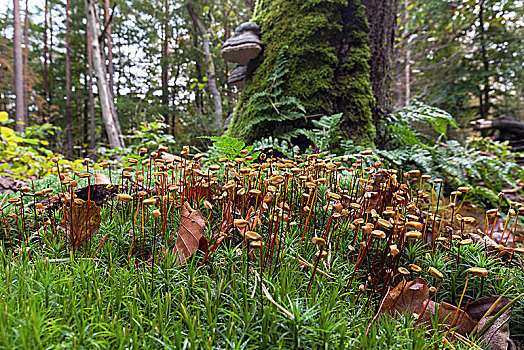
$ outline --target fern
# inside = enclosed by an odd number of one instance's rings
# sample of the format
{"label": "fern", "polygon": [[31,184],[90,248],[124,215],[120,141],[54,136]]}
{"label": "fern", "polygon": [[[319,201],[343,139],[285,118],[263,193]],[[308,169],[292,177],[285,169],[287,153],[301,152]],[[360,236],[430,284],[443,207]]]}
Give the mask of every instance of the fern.
{"label": "fern", "polygon": [[291,158],[295,155],[299,153],[299,147],[290,143],[286,140],[274,138],[270,136],[271,137],[264,138],[260,140],[253,143],[253,151],[261,151],[265,150],[272,149],[276,151],[289,158]]}
{"label": "fern", "polygon": [[389,149],[373,151],[378,155],[385,159],[398,168],[405,169],[417,168],[434,177],[445,178],[447,183],[451,183],[458,186],[467,185],[472,187],[472,193],[477,200],[491,206],[494,201],[498,201],[497,193],[501,191],[506,184],[515,186],[517,179],[524,180],[524,169],[515,163],[515,158],[507,143],[495,142],[487,138],[470,138],[463,144],[455,140],[441,141],[446,138],[446,131],[448,127],[457,127],[451,115],[439,109],[416,102],[410,106],[390,115],[387,119],[386,129],[390,136]]}
{"label": "fern", "polygon": [[[305,108],[297,98],[288,96],[283,96],[280,86],[285,82],[285,75],[289,72],[288,65],[288,61],[286,55],[286,45],[279,52],[271,77],[263,82],[264,91],[259,92],[252,95],[246,104],[246,110],[249,115],[253,113],[259,117],[252,118],[250,122],[246,125],[245,130],[247,132],[265,121],[289,121],[307,117]],[[278,135],[273,136],[278,137]]]}
{"label": "fern", "polygon": [[[416,145],[424,148],[433,146],[441,141],[445,137],[448,126],[459,128],[451,115],[443,110],[416,101],[411,105],[393,113],[386,118],[386,124],[385,128],[392,141],[398,145]],[[428,124],[437,134],[436,138],[428,133]],[[420,129],[425,132],[416,130],[416,125],[422,125],[425,127]]]}
{"label": "fern", "polygon": [[253,146],[246,146],[244,142],[231,137],[223,136],[216,136],[210,137],[204,136],[200,138],[210,139],[213,143],[209,148],[204,154],[205,158],[210,161],[215,161],[221,158],[228,158],[229,160],[233,160],[236,158],[242,157],[241,152],[242,150],[246,150],[250,153],[254,160],[256,160],[261,152],[253,152]]}

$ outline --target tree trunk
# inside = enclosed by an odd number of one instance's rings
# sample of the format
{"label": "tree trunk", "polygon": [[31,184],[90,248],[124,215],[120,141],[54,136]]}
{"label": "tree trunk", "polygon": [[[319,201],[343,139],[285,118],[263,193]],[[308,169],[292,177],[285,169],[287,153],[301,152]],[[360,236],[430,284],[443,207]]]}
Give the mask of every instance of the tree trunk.
{"label": "tree trunk", "polygon": [[107,27],[105,32],[106,36],[107,44],[107,58],[108,64],[109,86],[112,96],[114,93],[114,75],[113,56],[112,49],[111,26],[111,16],[109,12],[110,2],[109,0],[104,0],[104,8],[105,22]]}
{"label": "tree trunk", "polygon": [[14,36],[13,40],[14,60],[14,72],[15,106],[15,127],[16,131],[23,132],[25,128],[24,111],[25,111],[24,100],[24,87],[23,66],[23,62],[21,42],[22,31],[20,15],[20,9],[19,0],[13,0],[14,8],[13,7],[14,23]]}
{"label": "tree trunk", "polygon": [[25,0],[25,7],[24,30],[24,47],[25,47],[23,60],[24,82],[24,106],[25,108],[24,113],[24,117],[26,124],[29,119],[28,107],[29,97],[29,85],[28,81],[29,77],[29,42],[28,38],[29,26],[29,19],[28,0]]}
{"label": "tree trunk", "polygon": [[[49,0],[45,0],[44,22],[43,45],[44,45],[43,50],[43,74],[42,72],[43,78],[43,82],[44,98],[47,106],[49,96],[48,93],[48,81],[47,83],[48,75],[47,71],[48,67],[48,36],[47,38],[48,30],[48,6]],[[47,108],[43,113],[43,117],[44,123],[46,120],[47,112]]]}
{"label": "tree trunk", "polygon": [[91,38],[91,34],[88,26],[86,30],[87,47],[88,71],[88,81],[89,103],[89,109],[90,131],[90,148],[93,152],[96,147],[95,116],[94,96],[93,89],[93,79],[92,56],[92,48],[90,44],[92,39]]}
{"label": "tree trunk", "polygon": [[97,84],[102,114],[105,123],[109,141],[112,147],[124,147],[124,143],[120,131],[119,133],[120,127],[118,119],[112,107],[111,95],[108,84],[105,64],[102,58],[99,41],[100,34],[97,6],[96,0],[85,0],[87,23],[91,34],[90,43],[94,70],[97,78]]}
{"label": "tree trunk", "polygon": [[[267,120],[267,111],[248,107],[254,96],[269,89],[274,84],[273,77],[277,58],[282,48],[286,47],[285,52],[288,60],[286,73],[280,86],[282,107],[289,96],[299,100],[309,116],[343,114],[340,130],[343,137],[361,145],[372,146],[375,138],[375,129],[373,125],[371,112],[374,102],[370,82],[369,63],[370,55],[367,33],[369,29],[365,14],[365,9],[360,0],[259,0],[256,6],[253,22],[260,24],[264,49],[263,56],[250,62],[242,96],[226,134],[249,142],[262,137],[275,135],[274,130],[293,130],[301,123],[306,123],[300,119],[291,119],[286,116],[279,115],[271,120]],[[273,105],[278,110],[281,106]]]}
{"label": "tree trunk", "polygon": [[68,157],[71,158],[73,157],[73,146],[72,131],[71,108],[71,83],[70,60],[70,0],[66,0],[66,34],[65,38],[66,52],[65,68],[66,90],[66,123],[67,145],[67,149]]}
{"label": "tree trunk", "polygon": [[169,21],[169,4],[168,0],[164,0],[164,16],[162,28],[162,34],[161,57],[161,74],[162,96],[162,102],[164,121],[168,124],[170,119],[168,110],[169,108],[169,55],[168,47],[169,37],[169,31],[168,27]]}
{"label": "tree trunk", "polygon": [[49,0],[49,54],[48,87],[48,104],[51,105],[53,104],[54,90],[54,80],[53,82],[54,74],[53,69],[54,65],[53,46],[53,22],[52,9],[53,1]]}
{"label": "tree trunk", "polygon": [[[409,40],[406,40],[405,47],[405,60],[404,75],[405,85],[404,104],[406,107],[410,105],[411,93],[411,76],[410,78],[411,70],[411,51],[409,47]],[[404,0],[404,13],[405,19],[404,23],[408,23],[409,13],[409,0]],[[406,35],[408,30],[406,26]]]}
{"label": "tree trunk", "polygon": [[215,119],[215,126],[218,130],[222,130],[223,123],[222,116],[222,99],[216,83],[215,70],[213,59],[210,50],[210,43],[209,32],[201,23],[194,9],[190,3],[186,1],[185,5],[196,28],[202,39],[202,49],[204,56],[205,65],[208,88],[213,99]]}
{"label": "tree trunk", "polygon": [[370,80],[375,101],[375,105],[372,109],[373,123],[377,131],[377,136],[376,140],[377,144],[381,144],[385,133],[382,121],[388,114],[392,112],[392,100],[390,87],[391,83],[391,72],[397,13],[397,6],[398,0],[363,0],[366,10],[366,15],[369,25],[369,41],[371,57],[370,62]]}
{"label": "tree trunk", "polygon": [[486,118],[489,116],[490,102],[489,98],[490,92],[490,76],[491,76],[489,60],[487,52],[486,43],[486,35],[484,26],[485,20],[484,5],[484,1],[480,1],[479,6],[479,14],[480,48],[481,59],[483,66],[484,73],[485,77],[483,83],[484,86],[481,89],[479,86],[480,93],[479,97],[480,101],[480,106],[479,110],[481,118]]}

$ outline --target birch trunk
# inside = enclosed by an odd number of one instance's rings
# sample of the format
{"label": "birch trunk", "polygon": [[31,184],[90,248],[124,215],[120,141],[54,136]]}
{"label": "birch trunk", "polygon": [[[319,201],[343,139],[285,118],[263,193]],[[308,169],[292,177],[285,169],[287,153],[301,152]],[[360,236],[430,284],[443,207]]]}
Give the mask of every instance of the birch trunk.
{"label": "birch trunk", "polygon": [[97,4],[95,0],[85,0],[86,10],[87,24],[91,34],[90,42],[94,72],[97,78],[97,83],[102,114],[105,123],[109,141],[112,147],[124,147],[124,143],[120,131],[119,133],[120,127],[118,119],[112,107],[112,95],[110,92],[107,79],[106,68],[102,57],[100,45],[99,43],[100,29],[98,22],[98,17]]}

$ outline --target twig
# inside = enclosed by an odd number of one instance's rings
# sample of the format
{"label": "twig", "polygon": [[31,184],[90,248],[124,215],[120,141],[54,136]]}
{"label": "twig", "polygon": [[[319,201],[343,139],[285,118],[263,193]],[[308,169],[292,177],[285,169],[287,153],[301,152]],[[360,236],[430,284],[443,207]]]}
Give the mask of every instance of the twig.
{"label": "twig", "polygon": [[100,40],[98,41],[102,41],[102,40],[105,36],[109,26],[111,23],[112,22],[114,13],[117,3],[115,2],[112,7],[111,13],[110,16],[105,24],[104,28],[98,39]]}
{"label": "twig", "polygon": [[[267,289],[263,284],[261,280],[261,285],[263,292],[267,299],[281,311],[287,316],[291,318],[292,319],[294,319],[294,315],[279,304],[275,301]],[[254,271],[255,275],[259,278],[258,273],[255,269]]]}
{"label": "twig", "polygon": [[[286,256],[296,261],[298,261],[303,265],[312,268],[313,266],[313,265],[304,260],[300,257],[300,254],[298,259],[288,254],[286,254]],[[331,279],[337,279],[333,276],[332,276],[325,272],[317,268],[317,272]]]}

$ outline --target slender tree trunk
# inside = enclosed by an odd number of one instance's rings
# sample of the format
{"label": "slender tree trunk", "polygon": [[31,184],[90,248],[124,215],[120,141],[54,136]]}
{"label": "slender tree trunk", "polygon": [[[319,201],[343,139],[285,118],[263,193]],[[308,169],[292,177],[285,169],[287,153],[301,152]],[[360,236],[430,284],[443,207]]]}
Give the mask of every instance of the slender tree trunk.
{"label": "slender tree trunk", "polygon": [[[410,79],[411,67],[411,52],[409,46],[409,40],[406,40],[405,55],[405,67],[404,71],[405,85],[405,93],[404,98],[405,102],[405,106],[409,106],[411,97],[411,83]],[[409,23],[408,22],[409,14],[409,0],[404,0],[404,12],[405,24]],[[408,30],[406,25],[406,34]]]}
{"label": "slender tree trunk", "polygon": [[110,15],[109,11],[110,5],[110,0],[104,0],[104,8],[105,22],[107,27],[106,32],[107,50],[108,71],[109,81],[109,87],[112,94],[114,93],[114,75],[113,56],[112,49],[111,28]]}
{"label": "slender tree trunk", "polygon": [[48,88],[48,104],[51,105],[53,104],[53,100],[54,94],[53,95],[54,83],[54,73],[53,69],[54,65],[53,46],[53,25],[52,6],[52,2],[53,1],[49,0],[49,55]]}
{"label": "slender tree trunk", "polygon": [[479,18],[480,40],[480,48],[481,58],[485,75],[483,86],[480,90],[480,116],[486,119],[489,115],[490,102],[489,98],[490,90],[490,68],[489,59],[487,54],[486,41],[486,35],[484,25],[485,21],[484,14],[484,1],[480,1]]}
{"label": "slender tree trunk", "polygon": [[43,82],[44,97],[46,104],[45,109],[43,112],[43,121],[46,122],[47,110],[47,105],[49,96],[48,93],[48,81],[47,83],[48,75],[47,71],[48,67],[48,36],[47,38],[48,32],[48,6],[49,0],[45,0],[44,22],[43,45],[44,45],[43,52],[43,71],[42,76]]}
{"label": "slender tree trunk", "polygon": [[91,33],[90,43],[91,47],[93,65],[96,76],[99,96],[103,119],[105,123],[109,141],[112,147],[124,147],[124,144],[121,133],[119,132],[120,128],[119,121],[113,108],[111,99],[112,95],[110,92],[107,80],[106,68],[102,56],[99,42],[100,32],[100,28],[98,22],[98,13],[96,0],[85,0],[86,10],[87,24]]}
{"label": "slender tree trunk", "polygon": [[90,130],[90,149],[94,152],[96,145],[95,119],[94,93],[93,92],[93,78],[92,57],[91,34],[88,26],[86,32],[87,43],[88,69],[88,81],[89,103],[89,108]]}
{"label": "slender tree trunk", "polygon": [[392,111],[391,82],[391,72],[397,13],[397,6],[398,0],[364,0],[363,3],[366,7],[366,15],[370,27],[369,32],[369,41],[371,57],[370,62],[370,80],[375,101],[375,105],[372,109],[373,122],[377,131],[376,144],[381,144],[386,132],[381,121]]}
{"label": "slender tree trunk", "polygon": [[185,5],[196,28],[202,39],[202,49],[204,57],[206,71],[207,83],[208,87],[213,99],[215,119],[215,125],[218,130],[222,130],[223,123],[222,118],[222,99],[216,83],[215,70],[214,64],[210,50],[209,30],[206,30],[200,21],[194,9],[188,1],[186,1]]}
{"label": "slender tree trunk", "polygon": [[163,115],[166,123],[169,123],[170,118],[169,115],[169,53],[168,49],[169,37],[169,31],[168,27],[169,21],[169,4],[168,0],[163,0],[164,4],[164,17],[162,35],[161,60],[161,74],[162,96],[162,103],[164,111]]}
{"label": "slender tree trunk", "polygon": [[22,37],[22,32],[20,14],[20,7],[19,0],[13,0],[14,8],[13,7],[14,23],[14,36],[13,40],[14,60],[14,72],[15,106],[15,127],[16,131],[23,132],[25,128],[24,119],[24,113],[25,109],[24,102],[24,88],[23,65],[22,49],[21,45]]}
{"label": "slender tree trunk", "polygon": [[29,27],[29,19],[28,0],[25,0],[25,7],[24,30],[24,42],[25,50],[23,51],[24,55],[23,59],[24,83],[24,108],[25,106],[24,115],[24,120],[27,125],[29,118],[28,108],[29,96],[29,81],[28,83],[29,75],[29,41],[28,37]]}
{"label": "slender tree trunk", "polygon": [[[83,144],[86,145],[88,144],[89,122],[89,99],[85,97],[84,101],[83,116]],[[87,147],[82,147],[83,157],[85,157],[88,152]],[[87,91],[87,84],[85,87]]]}
{"label": "slender tree trunk", "polygon": [[71,88],[70,55],[70,0],[66,0],[66,35],[65,39],[66,51],[65,70],[66,88],[66,123],[67,145],[67,150],[69,158],[73,158],[73,146],[72,131],[71,108]]}

